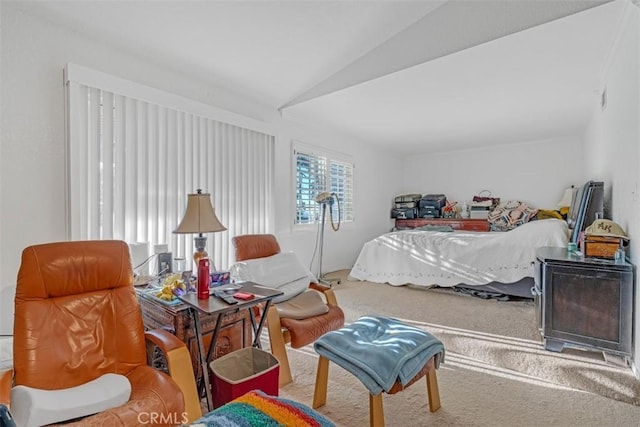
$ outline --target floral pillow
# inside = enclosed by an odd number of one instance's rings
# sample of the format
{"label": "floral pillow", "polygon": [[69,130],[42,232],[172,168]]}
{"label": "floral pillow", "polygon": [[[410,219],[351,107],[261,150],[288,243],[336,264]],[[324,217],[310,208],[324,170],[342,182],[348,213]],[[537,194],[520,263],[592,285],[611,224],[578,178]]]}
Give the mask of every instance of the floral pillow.
{"label": "floral pillow", "polygon": [[489,213],[488,218],[491,231],[509,231],[531,220],[537,213],[538,209],[532,207],[521,201],[508,201],[498,206]]}

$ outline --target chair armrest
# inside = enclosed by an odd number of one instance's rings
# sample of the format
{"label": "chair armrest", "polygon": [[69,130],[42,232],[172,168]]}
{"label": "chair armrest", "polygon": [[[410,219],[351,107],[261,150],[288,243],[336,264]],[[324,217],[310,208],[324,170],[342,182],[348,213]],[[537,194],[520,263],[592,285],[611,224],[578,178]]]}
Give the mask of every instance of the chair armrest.
{"label": "chair armrest", "polygon": [[148,343],[152,343],[162,351],[167,361],[167,366],[171,377],[175,381],[182,391],[188,418],[188,422],[192,422],[202,416],[202,412],[196,386],[191,358],[190,354],[185,344],[179,339],[167,331],[160,329],[145,331],[145,337]]}
{"label": "chair armrest", "polygon": [[326,291],[331,290],[331,287],[318,283],[312,282],[309,284],[309,288],[312,289],[316,290],[320,292],[325,293]]}
{"label": "chair armrest", "polygon": [[4,404],[10,407],[11,388],[13,381],[13,370],[11,369],[0,371],[0,404]]}
{"label": "chair armrest", "polygon": [[165,354],[173,350],[177,349],[181,347],[186,347],[185,343],[178,338],[174,335],[167,331],[162,329],[154,329],[145,331],[145,336],[146,340],[152,343],[156,346]]}
{"label": "chair armrest", "polygon": [[332,305],[338,305],[333,289],[329,286],[324,285],[317,283],[313,282],[309,284],[309,288],[320,292],[324,294],[327,304]]}

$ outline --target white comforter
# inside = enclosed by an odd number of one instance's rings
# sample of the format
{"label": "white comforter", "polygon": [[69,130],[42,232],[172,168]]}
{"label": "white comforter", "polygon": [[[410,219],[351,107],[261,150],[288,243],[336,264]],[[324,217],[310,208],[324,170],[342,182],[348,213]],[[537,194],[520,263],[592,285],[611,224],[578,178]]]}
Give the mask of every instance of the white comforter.
{"label": "white comforter", "polygon": [[554,219],[547,219],[529,222],[509,232],[467,232],[463,231],[445,232],[410,230],[391,232],[365,243],[350,274],[352,278],[382,283],[388,283],[395,286],[410,284],[429,286],[454,286],[462,283],[472,285],[483,285],[491,282],[512,283],[533,275],[533,265],[536,249],[545,246],[565,247],[568,242],[569,230],[565,221]]}

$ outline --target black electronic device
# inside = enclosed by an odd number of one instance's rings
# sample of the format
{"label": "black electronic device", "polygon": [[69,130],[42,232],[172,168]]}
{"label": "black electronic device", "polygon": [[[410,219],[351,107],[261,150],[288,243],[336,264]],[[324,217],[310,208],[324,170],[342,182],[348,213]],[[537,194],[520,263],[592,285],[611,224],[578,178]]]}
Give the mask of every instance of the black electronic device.
{"label": "black electronic device", "polygon": [[391,211],[391,218],[394,219],[415,219],[417,216],[417,209],[415,208],[392,208]]}
{"label": "black electronic device", "polygon": [[420,207],[418,214],[418,218],[440,218],[441,214],[441,213],[440,209],[435,207],[430,206]]}
{"label": "black electronic device", "polygon": [[443,194],[426,194],[420,199],[419,204],[419,208],[429,207],[433,207],[438,209],[442,209],[446,204],[446,196]]}
{"label": "black electronic device", "polygon": [[421,194],[405,194],[407,195],[402,195],[394,197],[394,207],[398,209],[409,208],[418,208],[418,203],[422,196]]}
{"label": "black electronic device", "polygon": [[239,302],[231,295],[227,294],[224,292],[215,291],[214,290],[213,295],[221,299],[228,304],[236,304]]}

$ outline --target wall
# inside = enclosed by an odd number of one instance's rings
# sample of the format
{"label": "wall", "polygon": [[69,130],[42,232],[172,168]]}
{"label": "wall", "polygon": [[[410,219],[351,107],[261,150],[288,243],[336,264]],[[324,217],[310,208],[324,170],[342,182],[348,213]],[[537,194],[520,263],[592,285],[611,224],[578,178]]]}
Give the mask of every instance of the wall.
{"label": "wall", "polygon": [[576,136],[539,141],[517,143],[506,146],[497,146],[451,152],[412,156],[405,161],[403,187],[405,193],[444,193],[449,200],[469,201],[482,190],[489,190],[493,196],[500,197],[502,201],[513,200],[520,200],[539,208],[554,209],[561,198],[565,188],[571,185],[580,185],[586,180],[583,168],[583,152],[581,138]]}
{"label": "wall", "polygon": [[[379,151],[369,146],[309,125],[304,126],[290,122],[282,122],[276,150],[276,188],[283,190],[278,196],[279,213],[276,217],[276,233],[284,250],[293,250],[305,260],[311,260],[318,232],[318,226],[293,226],[293,187],[291,167],[292,161],[291,141],[296,140],[304,143],[327,148],[333,151],[351,155],[355,162],[354,205],[354,223],[342,224],[338,231],[334,232],[328,223],[325,227],[322,273],[351,267],[365,242],[391,229],[393,225],[389,213],[391,195],[396,194],[400,187],[400,178],[394,172],[400,168],[401,159],[384,151]],[[311,272],[317,273],[318,254]]]}
{"label": "wall", "polygon": [[[640,127],[640,13],[637,7],[629,3],[625,21],[621,26],[622,30],[603,73],[602,90],[606,87],[607,106],[602,109],[598,102],[594,107],[593,116],[585,133],[585,169],[588,175],[605,183],[605,197],[608,201],[611,219],[620,224],[627,232],[630,238],[630,260],[637,266],[640,260],[640,201],[638,195],[638,187],[640,183]],[[638,307],[640,307],[640,293],[636,290],[634,330],[636,341],[634,359],[636,366],[640,358],[640,319]],[[640,374],[636,369],[636,376],[640,378]]]}
{"label": "wall", "polygon": [[324,261],[325,271],[350,267],[365,240],[390,228],[388,217],[389,196],[384,197],[385,203],[380,205],[381,194],[392,194],[395,189],[393,180],[401,181],[392,171],[399,170],[400,160],[391,154],[368,149],[362,142],[282,120],[275,109],[269,109],[252,100],[244,99],[214,83],[199,81],[171,65],[146,62],[143,57],[122,51],[15,10],[10,3],[3,2],[1,23],[2,123],[0,146],[0,180],[3,184],[0,193],[0,255],[0,334],[11,334],[15,282],[22,249],[31,244],[65,240],[64,104],[62,70],[67,62],[72,62],[212,105],[270,123],[276,131],[276,191],[278,198],[275,208],[276,225],[274,230],[282,241],[284,249],[299,251],[304,262],[310,261],[316,229],[296,230],[292,229],[293,214],[289,198],[292,190],[290,140],[295,138],[308,143],[327,146],[352,155],[357,166],[355,178],[356,199],[354,208],[358,223],[337,233],[327,232]]}

